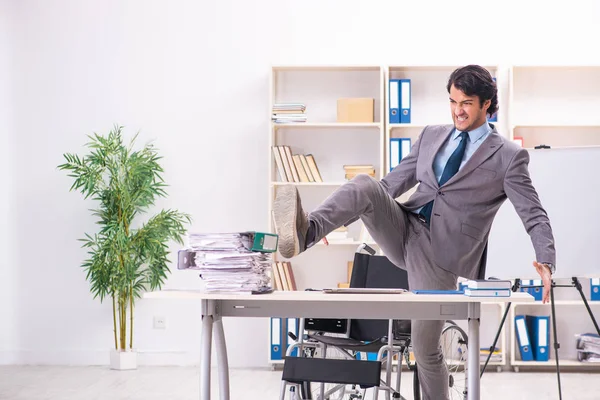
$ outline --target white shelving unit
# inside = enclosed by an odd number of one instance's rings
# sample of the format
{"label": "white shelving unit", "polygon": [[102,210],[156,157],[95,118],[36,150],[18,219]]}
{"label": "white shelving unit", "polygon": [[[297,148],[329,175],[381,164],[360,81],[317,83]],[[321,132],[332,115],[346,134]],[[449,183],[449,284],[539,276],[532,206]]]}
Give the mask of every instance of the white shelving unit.
{"label": "white shelving unit", "polygon": [[539,145],[548,145],[553,148],[595,146],[600,146],[600,115],[598,111],[600,104],[600,66],[513,66],[510,71],[510,115],[511,137],[522,137],[526,148],[533,148]]}
{"label": "white shelving unit", "polygon": [[[382,66],[274,66],[271,71],[270,83],[268,169],[269,194],[268,215],[268,226],[273,232],[272,209],[277,190],[286,184],[298,186],[304,209],[311,212],[346,181],[343,165],[352,164],[372,164],[375,168],[377,180],[383,177],[385,160],[384,79],[384,70]],[[361,221],[357,221],[348,228],[349,238],[343,241],[330,241],[327,247],[322,241],[308,251],[290,260],[299,291],[308,288],[335,287],[340,282],[347,282],[347,262],[353,260],[355,251],[360,242]],[[312,154],[324,182],[281,182],[271,148],[278,145],[289,145],[293,154]],[[338,98],[374,98],[374,122],[348,123],[337,123],[337,102]],[[304,103],[307,120],[302,123],[271,123],[273,103]],[[268,362],[273,365],[282,364],[281,360],[271,360],[269,352]],[[278,252],[275,259],[283,260]]]}
{"label": "white shelving unit", "polygon": [[[556,367],[554,345],[554,338],[552,330],[552,319],[550,305],[539,302],[533,303],[517,303],[512,305],[509,315],[511,329],[510,342],[510,364],[517,373],[521,367],[532,368]],[[560,346],[559,351],[559,366],[564,367],[576,367],[592,369],[598,369],[600,365],[593,363],[581,362],[577,360],[577,351],[575,347],[576,334],[588,332],[595,333],[595,329],[582,300],[556,300],[557,333]],[[550,315],[550,339],[548,344],[549,352],[549,361],[522,361],[515,333],[514,319],[516,315]],[[578,327],[584,320],[587,329],[583,331],[563,322],[567,318],[578,322]],[[595,316],[600,312],[600,302],[587,300]]]}

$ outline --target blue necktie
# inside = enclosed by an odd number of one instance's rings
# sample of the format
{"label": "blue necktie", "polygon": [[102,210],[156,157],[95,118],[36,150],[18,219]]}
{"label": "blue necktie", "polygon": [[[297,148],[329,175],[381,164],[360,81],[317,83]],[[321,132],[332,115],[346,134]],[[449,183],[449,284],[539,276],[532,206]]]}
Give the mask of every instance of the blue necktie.
{"label": "blue necktie", "polygon": [[[441,186],[447,182],[459,169],[465,152],[468,136],[468,132],[463,132],[459,135],[461,136],[461,141],[458,146],[449,158],[440,179],[439,184]],[[433,200],[428,203],[420,210],[419,214],[425,218],[427,225],[429,225],[434,201]]]}

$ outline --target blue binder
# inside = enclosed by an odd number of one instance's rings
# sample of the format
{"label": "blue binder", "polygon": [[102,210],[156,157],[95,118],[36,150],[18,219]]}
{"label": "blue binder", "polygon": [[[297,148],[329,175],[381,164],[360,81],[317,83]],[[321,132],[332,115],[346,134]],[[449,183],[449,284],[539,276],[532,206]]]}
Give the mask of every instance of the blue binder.
{"label": "blue binder", "polygon": [[411,149],[411,138],[390,138],[390,147],[389,160],[390,164],[389,166],[391,171],[410,153]]}
{"label": "blue binder", "polygon": [[515,316],[515,325],[516,335],[521,356],[522,361],[533,361],[533,355],[530,338],[526,322],[524,315]]}
{"label": "blue binder", "polygon": [[536,301],[541,301],[543,297],[543,289],[541,286],[543,281],[539,280],[521,280],[521,285],[524,286],[533,286],[535,285],[539,287],[522,288],[524,287],[519,288],[522,292],[526,292],[532,295]]}
{"label": "blue binder", "polygon": [[271,324],[270,344],[271,348],[271,360],[282,360],[283,358],[281,336],[282,331],[281,326],[282,322],[281,318],[272,317],[270,320]]}
{"label": "blue binder", "polygon": [[600,301],[600,278],[593,278],[590,283],[591,285],[590,290],[591,288],[591,295],[590,297],[592,301]]}
{"label": "blue binder", "polygon": [[[287,354],[287,350],[289,346],[295,343],[287,334],[287,332],[291,332],[297,337],[299,337],[299,320],[296,318],[287,318],[286,335],[286,350],[284,353],[285,356]],[[290,356],[298,357],[298,349],[296,348],[290,353]]]}
{"label": "blue binder", "polygon": [[400,91],[400,79],[390,79],[389,82],[388,94],[389,116],[389,123],[400,123],[400,111],[399,107]]}
{"label": "blue binder", "polygon": [[411,123],[411,79],[400,79],[400,123]]}
{"label": "blue binder", "polygon": [[549,361],[549,316],[532,316],[528,315],[526,318],[527,327],[529,331],[534,358],[537,361]]}
{"label": "blue binder", "polygon": [[542,301],[543,297],[543,289],[542,285],[543,283],[541,279],[537,279],[532,281],[532,286],[537,286],[529,289],[529,293],[533,296],[536,301]]}

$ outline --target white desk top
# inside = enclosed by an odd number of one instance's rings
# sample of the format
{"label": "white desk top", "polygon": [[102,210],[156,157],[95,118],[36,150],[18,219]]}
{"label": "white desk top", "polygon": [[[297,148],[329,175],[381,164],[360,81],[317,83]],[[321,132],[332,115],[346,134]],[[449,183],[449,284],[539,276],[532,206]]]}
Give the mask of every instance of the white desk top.
{"label": "white desk top", "polygon": [[442,300],[454,303],[463,303],[476,302],[483,303],[534,302],[534,298],[530,294],[522,292],[511,293],[511,297],[471,297],[459,294],[415,294],[410,292],[401,294],[356,294],[324,293],[317,291],[277,291],[267,294],[248,295],[244,294],[210,293],[200,291],[184,290],[164,290],[144,293],[143,297],[151,299],[182,299],[215,300],[266,301],[291,301],[295,302],[302,301],[335,302],[343,301],[348,302],[386,303],[395,302],[401,303],[406,302],[421,302],[425,303],[432,302],[438,303]]}

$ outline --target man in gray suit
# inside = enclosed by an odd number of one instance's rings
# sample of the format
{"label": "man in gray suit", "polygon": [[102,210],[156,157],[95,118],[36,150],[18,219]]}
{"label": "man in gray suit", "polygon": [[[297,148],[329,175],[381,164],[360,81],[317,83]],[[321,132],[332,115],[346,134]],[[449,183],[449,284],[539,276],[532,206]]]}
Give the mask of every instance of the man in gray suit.
{"label": "man in gray suit", "polygon": [[[554,240],[549,220],[530,178],[528,170],[529,155],[527,151],[499,135],[494,126],[488,123],[486,115],[493,115],[498,109],[496,84],[487,70],[478,66],[470,65],[454,70],[447,82],[453,125],[427,126],[402,162],[380,181],[362,174],[343,185],[310,214],[304,213],[296,186],[285,186],[279,189],[274,203],[274,217],[281,255],[290,258],[309,248],[335,229],[361,219],[374,240],[393,263],[408,272],[410,289],[455,290],[459,276],[471,279],[483,279],[485,273],[487,241],[494,218],[499,208],[507,198],[511,201],[531,238],[536,257],[533,265],[544,282],[543,303],[548,301],[552,273],[555,267]],[[448,398],[448,375],[439,344],[443,321],[417,321],[412,322],[412,340],[424,399]],[[403,205],[394,200],[418,184],[415,192]]]}

